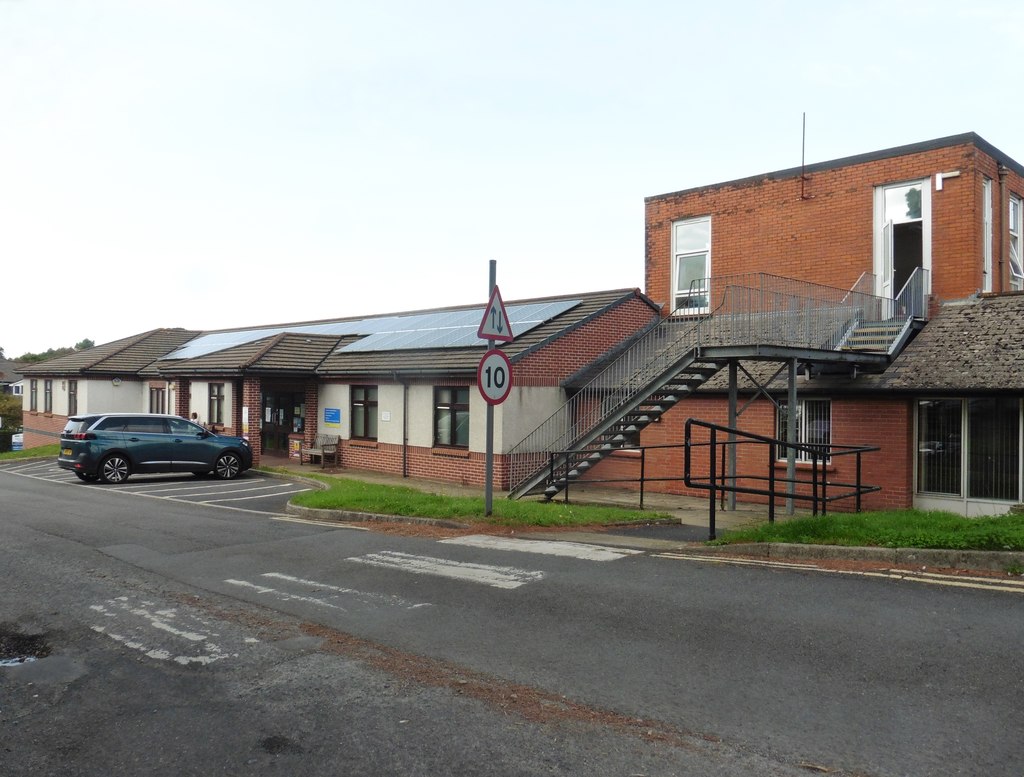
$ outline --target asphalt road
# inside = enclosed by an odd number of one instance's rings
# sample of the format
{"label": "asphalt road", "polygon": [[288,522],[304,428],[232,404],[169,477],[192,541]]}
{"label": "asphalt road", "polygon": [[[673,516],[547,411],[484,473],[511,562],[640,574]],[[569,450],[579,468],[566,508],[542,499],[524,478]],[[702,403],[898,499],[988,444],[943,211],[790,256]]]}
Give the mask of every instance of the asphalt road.
{"label": "asphalt road", "polygon": [[1024,589],[973,588],[964,580],[902,580],[762,565],[736,566],[656,554],[482,537],[443,542],[278,519],[275,515],[193,502],[193,497],[72,483],[7,466],[0,469],[0,646],[30,659],[0,668],[0,775],[362,774],[444,775],[805,775],[812,772],[854,775],[1019,775],[1024,753],[1018,722],[1024,705]]}

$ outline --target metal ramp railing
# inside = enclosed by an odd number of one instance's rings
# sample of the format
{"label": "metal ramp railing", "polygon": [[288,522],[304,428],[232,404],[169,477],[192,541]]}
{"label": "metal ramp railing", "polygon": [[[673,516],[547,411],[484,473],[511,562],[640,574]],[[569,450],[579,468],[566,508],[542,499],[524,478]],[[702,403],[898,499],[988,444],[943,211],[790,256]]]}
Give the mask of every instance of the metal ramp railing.
{"label": "metal ramp railing", "polygon": [[[806,349],[823,354],[838,351],[862,322],[888,320],[900,315],[906,321],[923,309],[923,302],[885,299],[861,290],[871,283],[870,276],[862,276],[853,289],[848,290],[762,273],[750,273],[694,281],[705,307],[677,311],[646,332],[562,406],[510,450],[507,456],[511,498],[518,498],[545,484],[551,469],[550,451],[590,451],[595,463],[608,451],[626,443],[626,432],[636,432],[714,374],[725,362],[710,361],[701,356],[708,349],[740,346],[752,353],[760,346]],[[908,295],[924,292],[926,279],[904,288]],[[626,417],[631,421],[625,428],[615,425]]]}

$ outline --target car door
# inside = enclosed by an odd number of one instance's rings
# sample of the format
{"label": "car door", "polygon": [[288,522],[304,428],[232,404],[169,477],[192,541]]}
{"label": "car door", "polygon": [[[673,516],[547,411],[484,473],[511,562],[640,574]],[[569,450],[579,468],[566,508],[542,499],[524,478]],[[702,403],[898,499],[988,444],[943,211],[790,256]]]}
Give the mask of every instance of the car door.
{"label": "car door", "polygon": [[167,421],[170,433],[170,453],[172,460],[172,470],[178,472],[203,472],[212,470],[219,449],[209,432],[184,419],[170,417]]}
{"label": "car door", "polygon": [[171,472],[170,438],[164,419],[160,417],[137,416],[127,418],[124,429],[125,446],[134,472]]}

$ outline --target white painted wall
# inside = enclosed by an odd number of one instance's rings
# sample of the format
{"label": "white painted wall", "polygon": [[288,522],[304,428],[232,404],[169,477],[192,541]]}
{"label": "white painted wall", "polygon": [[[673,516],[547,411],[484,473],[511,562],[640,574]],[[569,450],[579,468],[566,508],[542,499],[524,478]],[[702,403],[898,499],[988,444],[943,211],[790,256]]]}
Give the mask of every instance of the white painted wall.
{"label": "white painted wall", "polygon": [[[556,387],[514,387],[505,403],[495,407],[494,422],[494,449],[496,453],[504,453],[565,403],[565,391]],[[351,439],[351,398],[349,384],[320,384],[318,428],[320,432],[340,434],[343,439]],[[416,447],[433,447],[434,386],[430,384],[413,384],[408,387],[408,445]],[[405,430],[405,388],[400,384],[378,384],[378,442],[401,446]],[[470,451],[486,452],[486,414],[487,404],[475,386],[471,386],[469,393],[470,417]],[[341,428],[327,428],[323,421],[324,408],[337,408],[341,410]]]}
{"label": "white painted wall", "polygon": [[[319,388],[319,414],[317,420],[318,433],[333,435],[338,434],[343,439],[349,439],[351,434],[351,425],[349,417],[350,407],[350,386],[341,384],[321,384]],[[341,410],[341,422],[339,427],[327,426],[324,422],[324,408],[336,408]]]}
{"label": "white painted wall", "polygon": [[80,413],[115,412],[147,412],[148,395],[145,391],[145,383],[138,381],[122,380],[119,385],[110,379],[96,380],[80,380],[78,384],[78,404]]}
{"label": "white painted wall", "polygon": [[506,401],[496,407],[495,420],[496,430],[495,453],[505,453],[548,418],[566,402],[566,396],[564,390],[558,387],[513,387]]}
{"label": "white painted wall", "polygon": [[404,386],[392,384],[378,386],[378,440],[382,443],[399,445],[403,444],[404,396]]}

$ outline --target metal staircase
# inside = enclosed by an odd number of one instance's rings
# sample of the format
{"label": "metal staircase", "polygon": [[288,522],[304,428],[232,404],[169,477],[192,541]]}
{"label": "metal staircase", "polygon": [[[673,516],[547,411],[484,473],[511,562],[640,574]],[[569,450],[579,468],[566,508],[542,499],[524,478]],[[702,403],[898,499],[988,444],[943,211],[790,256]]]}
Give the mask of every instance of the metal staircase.
{"label": "metal staircase", "polygon": [[866,364],[880,365],[879,356],[896,354],[913,332],[913,322],[924,317],[924,290],[928,282],[923,270],[916,273],[895,301],[857,290],[873,284],[870,276],[863,276],[850,291],[760,273],[705,279],[694,284],[707,301],[706,307],[670,316],[642,334],[626,350],[577,392],[558,410],[508,452],[510,499],[538,493],[549,499],[616,450],[635,446],[642,430],[695,391],[732,359],[762,359],[799,354],[805,361],[855,361],[862,353]]}

